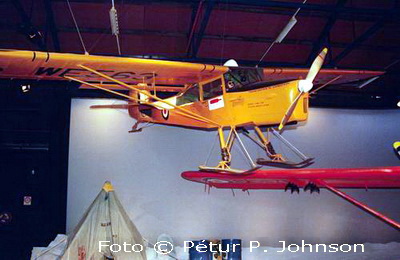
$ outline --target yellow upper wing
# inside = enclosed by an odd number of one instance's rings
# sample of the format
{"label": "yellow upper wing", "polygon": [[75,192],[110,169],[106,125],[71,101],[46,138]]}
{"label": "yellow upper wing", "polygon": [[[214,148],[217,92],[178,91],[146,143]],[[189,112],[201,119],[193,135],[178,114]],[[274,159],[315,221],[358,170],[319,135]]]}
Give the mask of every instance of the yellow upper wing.
{"label": "yellow upper wing", "polygon": [[[62,80],[67,76],[93,83],[101,82],[105,88],[120,88],[112,82],[105,82],[104,79],[86,70],[82,69],[79,65],[83,65],[131,85],[135,85],[139,83],[153,83],[153,75],[155,75],[155,83],[159,86],[160,91],[178,91],[179,89],[170,86],[177,85],[192,84],[211,79],[221,75],[229,70],[229,67],[206,64],[157,60],[120,57],[57,53],[52,53],[32,51],[8,50],[0,50],[0,77],[5,78]],[[336,84],[371,78],[372,77],[382,75],[384,71],[349,70],[327,69],[322,69],[315,80],[315,84],[323,84],[339,76],[335,83]],[[268,81],[304,78],[309,69],[283,68],[263,68],[263,80]]]}
{"label": "yellow upper wing", "polygon": [[56,80],[65,80],[65,76],[78,78],[84,81],[109,83],[98,77],[98,76],[79,67],[80,64],[89,67],[128,84],[147,83],[153,83],[153,75],[155,75],[155,81],[157,85],[180,85],[196,83],[201,81],[210,79],[221,75],[229,69],[227,67],[204,64],[146,59],[76,54],[51,53],[31,51],[7,50],[0,50],[0,77],[5,78],[37,79]]}
{"label": "yellow upper wing", "polygon": [[[324,84],[336,78],[338,79],[334,81],[334,84],[339,84],[362,80],[369,79],[369,78],[383,75],[386,72],[382,71],[361,70],[339,69],[321,69],[316,77],[314,81],[314,85],[319,85]],[[309,70],[308,68],[263,68],[263,80],[267,81],[282,80],[287,80],[294,79],[305,78]]]}

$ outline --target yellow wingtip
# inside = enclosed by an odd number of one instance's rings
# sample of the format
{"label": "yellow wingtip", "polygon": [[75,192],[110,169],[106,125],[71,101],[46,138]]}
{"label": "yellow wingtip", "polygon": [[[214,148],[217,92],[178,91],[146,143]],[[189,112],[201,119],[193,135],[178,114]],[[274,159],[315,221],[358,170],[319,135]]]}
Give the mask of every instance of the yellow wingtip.
{"label": "yellow wingtip", "polygon": [[283,129],[283,124],[280,124],[278,128],[279,131]]}
{"label": "yellow wingtip", "polygon": [[114,190],[114,189],[111,183],[112,182],[106,181],[103,186],[103,190],[107,192],[115,191]]}
{"label": "yellow wingtip", "polygon": [[395,141],[393,145],[394,149],[396,149],[400,148],[400,141],[396,141],[396,143]]}
{"label": "yellow wingtip", "polygon": [[328,48],[326,46],[323,50],[324,53],[327,53],[328,52]]}

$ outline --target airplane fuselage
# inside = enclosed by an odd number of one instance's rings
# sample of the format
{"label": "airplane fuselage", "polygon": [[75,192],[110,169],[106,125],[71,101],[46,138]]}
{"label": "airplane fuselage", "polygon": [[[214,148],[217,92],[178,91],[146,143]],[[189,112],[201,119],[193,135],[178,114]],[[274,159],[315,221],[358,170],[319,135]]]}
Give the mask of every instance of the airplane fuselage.
{"label": "airplane fuselage", "polygon": [[[298,86],[299,79],[279,84],[265,87],[261,86],[255,89],[249,90],[230,92],[225,91],[225,87],[223,83],[223,90],[221,94],[211,98],[205,99],[204,92],[202,88],[205,85],[200,83],[200,97],[198,101],[186,103],[180,106],[182,108],[188,111],[195,113],[213,121],[224,127],[239,126],[270,125],[278,125],[285,114],[287,109],[299,93]],[[132,106],[130,109],[130,115],[136,119],[146,122],[189,127],[211,129],[218,127],[214,124],[185,115],[181,111],[172,108],[164,109],[160,107]],[[294,122],[305,121],[308,116],[308,95],[304,95],[299,102],[290,118],[289,122]],[[179,99],[179,95],[166,100],[172,103]]]}

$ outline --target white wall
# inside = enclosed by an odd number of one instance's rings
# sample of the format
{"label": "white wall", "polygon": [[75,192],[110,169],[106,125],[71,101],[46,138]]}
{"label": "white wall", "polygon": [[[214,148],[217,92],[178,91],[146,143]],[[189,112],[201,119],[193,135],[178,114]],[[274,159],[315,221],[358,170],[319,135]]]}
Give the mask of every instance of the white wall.
{"label": "white wall", "polygon": [[[283,191],[250,191],[250,196],[238,190],[233,198],[231,190],[211,190],[211,194],[205,193],[203,185],[183,180],[179,174],[186,170],[194,170],[205,161],[217,133],[156,125],[145,129],[140,133],[127,133],[135,122],[122,110],[90,110],[90,105],[117,103],[122,101],[108,100],[76,99],[72,102],[70,142],[67,225],[68,231],[73,229],[106,180],[111,180],[127,212],[144,237],[154,241],[160,233],[168,233],[179,243],[188,239],[219,238],[240,238],[244,240],[260,240],[264,245],[278,246],[280,240],[299,243],[303,239],[311,243],[351,243],[400,241],[400,233],[325,190],[319,195],[304,193],[292,195]],[[302,151],[317,158],[313,167],[359,167],[400,165],[391,148],[393,141],[400,139],[400,110],[348,110],[311,108],[307,124],[285,132],[284,136],[290,140]],[[400,190],[349,190],[349,194],[400,222]],[[250,143],[250,148],[254,157],[264,154]],[[239,166],[245,167],[243,160],[239,159]],[[219,154],[215,148],[214,155]]]}

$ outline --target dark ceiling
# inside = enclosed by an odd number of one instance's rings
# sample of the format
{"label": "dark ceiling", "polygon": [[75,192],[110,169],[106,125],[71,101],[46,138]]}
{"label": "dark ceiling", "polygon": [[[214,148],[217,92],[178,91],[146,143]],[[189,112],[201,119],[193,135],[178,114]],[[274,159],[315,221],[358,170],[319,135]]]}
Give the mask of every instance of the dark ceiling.
{"label": "dark ceiling", "polygon": [[[394,97],[400,95],[397,85],[400,54],[400,0],[308,0],[304,5],[302,0],[268,1],[243,0],[173,1],[151,0],[145,1],[115,0],[115,5],[118,12],[122,55],[178,60],[195,61],[220,64],[233,57],[242,65],[253,66],[257,64],[265,51],[280,33],[297,9],[302,8],[296,16],[298,21],[282,43],[274,45],[259,66],[308,67],[321,48],[328,45],[330,51],[325,66],[330,67],[371,69],[388,71],[388,75],[361,90],[348,88],[343,90],[347,93],[358,92],[374,96],[378,95]],[[23,49],[39,49],[51,51],[83,53],[83,48],[79,38],[66,0],[14,0],[0,2],[0,48]],[[91,54],[118,55],[115,37],[111,34],[109,14],[112,0],[69,0],[87,50]],[[37,31],[42,34],[38,37]]]}

